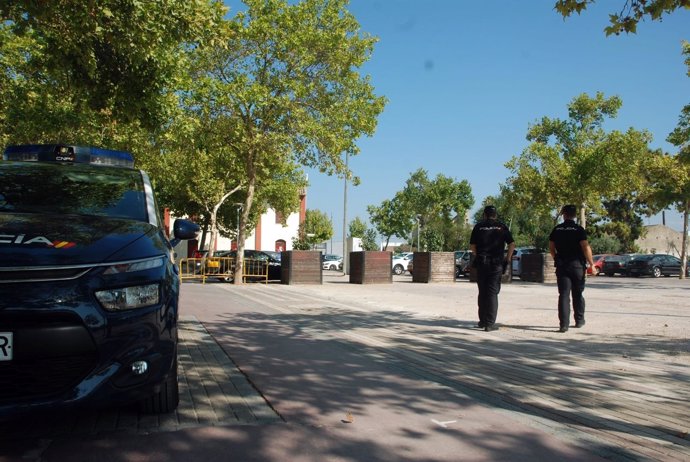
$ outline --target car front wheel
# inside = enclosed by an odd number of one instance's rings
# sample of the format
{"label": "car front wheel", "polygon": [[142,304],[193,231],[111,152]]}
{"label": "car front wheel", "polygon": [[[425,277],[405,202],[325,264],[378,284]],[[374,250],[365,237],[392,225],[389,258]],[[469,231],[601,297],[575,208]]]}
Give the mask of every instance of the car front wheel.
{"label": "car front wheel", "polygon": [[159,414],[172,412],[177,408],[179,401],[179,394],[177,368],[177,359],[175,359],[170,373],[165,381],[161,386],[160,391],[154,394],[140,403],[140,408],[143,413],[150,414]]}
{"label": "car front wheel", "polygon": [[653,277],[658,278],[662,275],[661,269],[660,268],[655,266],[654,268],[653,266],[652,273]]}
{"label": "car front wheel", "polygon": [[394,274],[399,275],[400,275],[404,272],[404,268],[400,264],[396,265],[395,266],[393,269]]}

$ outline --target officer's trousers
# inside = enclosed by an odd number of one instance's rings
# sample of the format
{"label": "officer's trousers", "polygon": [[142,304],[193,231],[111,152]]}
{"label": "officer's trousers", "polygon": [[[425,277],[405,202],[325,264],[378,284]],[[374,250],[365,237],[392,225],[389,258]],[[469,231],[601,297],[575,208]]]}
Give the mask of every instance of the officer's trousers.
{"label": "officer's trousers", "polygon": [[566,262],[558,262],[556,268],[557,283],[559,293],[558,310],[560,327],[568,327],[570,322],[570,301],[571,295],[575,319],[576,323],[584,321],[585,307],[585,300],[583,296],[583,292],[585,288],[585,267],[582,262],[576,260]]}
{"label": "officer's trousers", "polygon": [[502,265],[500,264],[486,264],[477,266],[478,306],[479,323],[484,326],[492,326],[496,321],[498,306],[498,296],[501,287]]}

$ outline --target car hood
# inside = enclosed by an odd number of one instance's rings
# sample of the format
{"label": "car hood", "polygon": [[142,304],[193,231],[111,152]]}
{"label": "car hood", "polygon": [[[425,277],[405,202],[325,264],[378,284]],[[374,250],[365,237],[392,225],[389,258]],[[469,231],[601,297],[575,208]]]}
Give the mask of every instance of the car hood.
{"label": "car hood", "polygon": [[0,267],[22,267],[94,264],[131,258],[141,258],[162,254],[164,249],[159,245],[153,245],[152,239],[140,239],[145,236],[151,237],[157,232],[157,228],[148,223],[138,221],[97,216],[81,216],[45,215],[2,213],[0,217]]}

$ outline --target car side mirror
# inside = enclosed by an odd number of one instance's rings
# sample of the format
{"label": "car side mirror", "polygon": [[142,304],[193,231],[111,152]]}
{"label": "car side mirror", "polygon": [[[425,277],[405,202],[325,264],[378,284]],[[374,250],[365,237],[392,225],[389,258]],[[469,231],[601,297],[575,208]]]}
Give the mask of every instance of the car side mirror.
{"label": "car side mirror", "polygon": [[176,219],[173,226],[173,233],[174,239],[171,240],[171,245],[175,246],[182,240],[186,240],[193,239],[197,237],[200,230],[199,225],[189,220],[183,219]]}

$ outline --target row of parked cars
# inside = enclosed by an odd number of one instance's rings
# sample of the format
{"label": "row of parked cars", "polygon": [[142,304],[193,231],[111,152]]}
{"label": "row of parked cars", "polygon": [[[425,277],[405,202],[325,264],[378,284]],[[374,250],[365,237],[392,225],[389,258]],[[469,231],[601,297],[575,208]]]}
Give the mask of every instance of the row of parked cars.
{"label": "row of parked cars", "polygon": [[[611,276],[617,275],[628,276],[650,276],[655,277],[679,275],[681,271],[681,260],[673,255],[663,254],[639,254],[632,253],[619,255],[607,254],[593,255],[594,266],[588,269],[588,274],[594,276],[602,275]],[[521,272],[521,260],[524,255],[542,251],[531,247],[516,248],[512,261],[512,275],[519,277]],[[686,274],[690,275],[686,268]]]}
{"label": "row of parked cars", "polygon": [[[613,276],[617,274],[636,277],[641,276],[651,276],[657,278],[663,276],[672,276],[681,274],[681,260],[673,255],[663,254],[626,254],[622,255],[595,255],[595,265],[592,272],[593,275],[597,275],[604,274],[608,276]],[[690,276],[690,271],[686,267],[686,276]]]}

